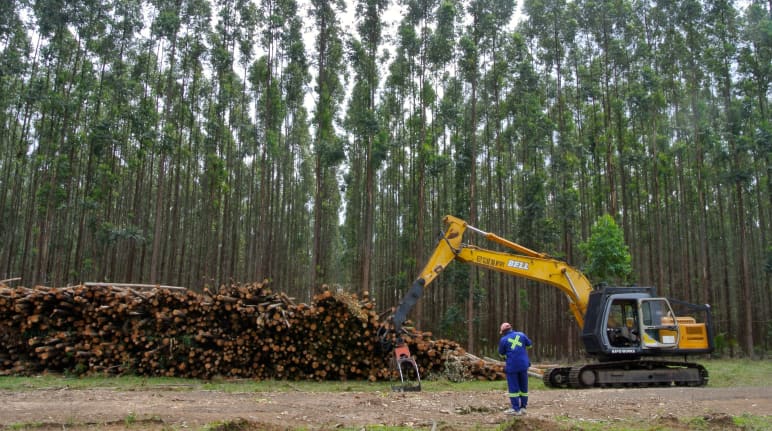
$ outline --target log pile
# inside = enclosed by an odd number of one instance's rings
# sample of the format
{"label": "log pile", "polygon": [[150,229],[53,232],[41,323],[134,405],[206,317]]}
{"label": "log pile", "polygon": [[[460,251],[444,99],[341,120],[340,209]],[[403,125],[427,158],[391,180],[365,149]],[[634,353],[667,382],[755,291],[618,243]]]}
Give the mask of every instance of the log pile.
{"label": "log pile", "polygon": [[[316,380],[386,380],[394,377],[376,334],[382,323],[371,300],[344,293],[325,292],[316,296],[310,305],[299,303],[282,293],[275,293],[264,282],[255,284],[223,286],[215,292],[206,291],[202,294],[186,291],[158,288],[147,290],[123,286],[96,285],[59,288],[37,287],[33,288],[0,286],[0,374],[26,375],[44,372],[127,374],[186,377],[207,379],[215,376],[265,379]],[[446,340],[433,340],[430,333],[413,331],[406,339],[423,375],[446,372],[449,364],[461,364],[466,378],[502,379],[501,369],[464,353],[457,343]]]}

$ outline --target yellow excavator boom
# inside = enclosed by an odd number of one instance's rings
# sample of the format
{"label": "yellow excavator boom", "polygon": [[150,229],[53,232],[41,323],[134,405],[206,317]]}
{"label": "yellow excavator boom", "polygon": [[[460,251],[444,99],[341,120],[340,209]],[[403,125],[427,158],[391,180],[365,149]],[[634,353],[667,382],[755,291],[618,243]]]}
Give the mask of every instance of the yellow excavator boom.
{"label": "yellow excavator boom", "polygon": [[[589,295],[592,290],[592,286],[584,274],[562,261],[550,257],[544,253],[540,253],[491,233],[483,231],[467,224],[464,220],[447,214],[443,220],[447,227],[446,231],[416,281],[425,288],[454,260],[468,263],[493,270],[549,284],[559,289],[567,296],[570,308],[580,328],[584,327],[584,321]],[[515,251],[516,254],[490,250],[462,243],[464,234],[468,229],[483,236],[488,240]]]}

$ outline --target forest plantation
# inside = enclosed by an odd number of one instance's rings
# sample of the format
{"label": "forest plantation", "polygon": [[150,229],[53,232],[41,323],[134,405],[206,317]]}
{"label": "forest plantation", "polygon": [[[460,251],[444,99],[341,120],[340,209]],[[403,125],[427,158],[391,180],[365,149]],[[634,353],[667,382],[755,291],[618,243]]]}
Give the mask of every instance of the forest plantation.
{"label": "forest plantation", "polygon": [[[236,283],[268,282],[272,290],[306,303],[323,289],[370,295],[380,314],[397,305],[435,248],[447,214],[579,268],[596,284],[655,286],[659,295],[712,306],[717,356],[765,357],[772,348],[772,0],[0,0],[0,285],[70,287],[89,282],[158,284],[184,287],[197,293]],[[460,343],[475,354],[494,354],[500,323],[507,320],[534,340],[533,358],[544,360],[581,357],[581,343],[565,297],[556,288],[460,264],[452,264],[426,292],[410,316],[414,326]],[[597,267],[598,253],[621,253],[621,268]],[[621,248],[600,250],[593,238],[621,238]],[[488,248],[481,237],[467,239]]]}

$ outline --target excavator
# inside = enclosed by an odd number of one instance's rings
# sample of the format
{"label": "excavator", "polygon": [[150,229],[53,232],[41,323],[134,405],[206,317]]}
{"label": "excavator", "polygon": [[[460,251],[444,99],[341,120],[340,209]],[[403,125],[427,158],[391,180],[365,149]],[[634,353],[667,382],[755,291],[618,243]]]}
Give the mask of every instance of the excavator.
{"label": "excavator", "polygon": [[[586,353],[597,360],[586,364],[546,369],[542,377],[546,387],[557,388],[636,387],[663,386],[705,386],[708,381],[708,371],[701,365],[687,361],[687,356],[711,353],[714,349],[710,306],[694,304],[657,296],[653,287],[593,286],[582,272],[562,261],[469,225],[462,219],[447,214],[443,219],[446,229],[428,261],[390,318],[396,338],[393,358],[403,382],[407,374],[419,380],[400,387],[420,391],[420,379],[417,366],[401,336],[406,331],[403,327],[408,314],[420,298],[423,292],[441,273],[454,260],[557,287],[567,297],[570,310],[581,332],[581,337]],[[481,235],[487,240],[511,250],[506,252],[490,250],[461,242],[468,231]]]}

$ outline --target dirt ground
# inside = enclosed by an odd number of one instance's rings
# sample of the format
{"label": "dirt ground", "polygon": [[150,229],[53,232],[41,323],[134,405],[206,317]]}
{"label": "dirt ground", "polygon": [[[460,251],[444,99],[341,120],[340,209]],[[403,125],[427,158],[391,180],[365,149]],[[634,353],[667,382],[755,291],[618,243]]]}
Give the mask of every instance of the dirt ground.
{"label": "dirt ground", "polygon": [[290,429],[329,430],[341,428],[361,428],[368,425],[398,425],[414,428],[445,430],[492,429],[503,423],[505,429],[548,430],[568,429],[566,419],[576,422],[633,423],[637,426],[650,424],[653,429],[691,430],[689,422],[701,417],[700,429],[734,429],[731,418],[742,414],[772,415],[772,387],[720,388],[680,388],[565,390],[532,390],[527,415],[515,419],[502,413],[508,405],[503,391],[469,392],[424,392],[416,393],[368,392],[312,393],[308,392],[232,393],[196,390],[182,390],[173,387],[166,389],[123,391],[104,389],[58,389],[17,392],[0,391],[0,427],[7,429],[23,428],[84,430],[89,429],[147,429],[154,430],[199,429],[208,424],[208,429],[237,430],[281,430]]}

